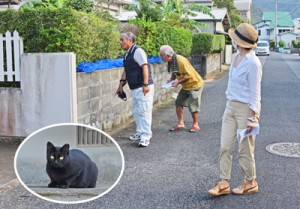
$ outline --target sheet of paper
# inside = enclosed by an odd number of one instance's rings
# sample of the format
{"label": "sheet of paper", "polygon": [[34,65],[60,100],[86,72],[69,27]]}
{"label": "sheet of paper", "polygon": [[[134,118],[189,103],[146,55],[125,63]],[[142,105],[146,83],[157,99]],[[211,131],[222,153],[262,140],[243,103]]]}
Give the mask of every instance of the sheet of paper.
{"label": "sheet of paper", "polygon": [[242,140],[247,137],[252,135],[256,135],[260,133],[259,132],[260,127],[258,123],[254,126],[254,127],[252,131],[250,133],[246,133],[247,129],[237,129],[237,140],[240,144]]}
{"label": "sheet of paper", "polygon": [[174,79],[173,81],[166,83],[160,87],[163,89],[171,88],[173,84],[175,81]]}

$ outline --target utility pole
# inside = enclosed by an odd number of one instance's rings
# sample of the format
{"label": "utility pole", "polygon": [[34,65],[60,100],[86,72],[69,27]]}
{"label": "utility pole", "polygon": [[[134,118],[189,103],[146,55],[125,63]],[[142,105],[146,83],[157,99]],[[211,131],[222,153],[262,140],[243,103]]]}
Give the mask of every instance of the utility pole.
{"label": "utility pole", "polygon": [[275,29],[274,33],[275,39],[275,48],[277,51],[277,0],[275,0]]}

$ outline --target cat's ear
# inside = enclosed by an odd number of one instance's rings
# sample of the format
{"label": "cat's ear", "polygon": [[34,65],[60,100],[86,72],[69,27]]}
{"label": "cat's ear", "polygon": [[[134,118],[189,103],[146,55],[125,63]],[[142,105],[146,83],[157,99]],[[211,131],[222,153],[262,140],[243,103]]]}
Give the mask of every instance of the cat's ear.
{"label": "cat's ear", "polygon": [[47,142],[47,152],[51,151],[55,148],[53,144],[51,142]]}
{"label": "cat's ear", "polygon": [[69,144],[65,144],[61,149],[64,154],[68,155],[69,153]]}

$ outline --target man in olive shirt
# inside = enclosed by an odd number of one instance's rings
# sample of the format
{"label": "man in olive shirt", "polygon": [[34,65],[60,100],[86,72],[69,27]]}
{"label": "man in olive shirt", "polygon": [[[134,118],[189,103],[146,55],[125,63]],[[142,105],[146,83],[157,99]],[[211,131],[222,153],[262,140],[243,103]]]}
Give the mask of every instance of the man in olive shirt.
{"label": "man in olive shirt", "polygon": [[191,132],[196,132],[200,130],[198,122],[198,112],[200,111],[201,97],[204,83],[201,77],[186,58],[182,56],[175,53],[171,46],[167,45],[163,45],[160,49],[160,55],[164,62],[168,62],[168,71],[171,72],[171,79],[167,82],[175,82],[171,85],[174,87],[183,86],[179,93],[175,102],[176,107],[176,111],[178,119],[178,123],[173,126],[169,131],[177,131],[185,128],[184,119],[184,113],[183,106],[189,107],[193,120],[193,124],[189,130]]}

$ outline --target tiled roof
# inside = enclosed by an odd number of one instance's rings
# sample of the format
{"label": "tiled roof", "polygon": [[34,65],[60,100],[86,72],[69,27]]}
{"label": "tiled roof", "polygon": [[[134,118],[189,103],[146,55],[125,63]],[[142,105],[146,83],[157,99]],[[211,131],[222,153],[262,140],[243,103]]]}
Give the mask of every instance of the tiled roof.
{"label": "tiled roof", "polygon": [[[294,24],[292,19],[289,13],[290,12],[277,12],[277,27],[294,27]],[[263,20],[270,20],[274,26],[275,24],[275,12],[263,12]]]}

